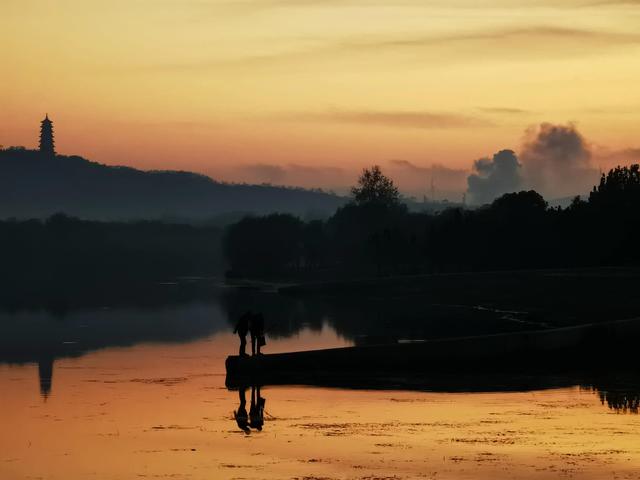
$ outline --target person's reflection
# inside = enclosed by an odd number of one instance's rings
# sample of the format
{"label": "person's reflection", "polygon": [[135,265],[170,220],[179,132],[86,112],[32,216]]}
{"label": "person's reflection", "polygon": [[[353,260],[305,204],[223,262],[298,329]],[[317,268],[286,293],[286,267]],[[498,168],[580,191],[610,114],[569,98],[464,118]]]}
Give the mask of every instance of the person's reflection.
{"label": "person's reflection", "polygon": [[234,413],[234,418],[239,428],[247,434],[250,434],[253,428],[257,431],[262,431],[264,423],[264,409],[266,401],[261,395],[260,386],[251,386],[251,402],[249,412],[247,414],[246,403],[246,392],[249,387],[242,386],[238,388],[239,394],[240,404],[238,408]]}
{"label": "person's reflection", "polygon": [[249,417],[247,413],[246,406],[246,393],[247,387],[239,387],[239,394],[240,404],[237,411],[234,412],[234,417],[237,423],[238,427],[242,430],[248,435],[251,431],[249,427]]}
{"label": "person's reflection", "polygon": [[250,427],[260,431],[262,430],[264,423],[264,408],[266,401],[260,394],[260,386],[252,386],[251,399],[251,403],[249,415],[250,423]]}

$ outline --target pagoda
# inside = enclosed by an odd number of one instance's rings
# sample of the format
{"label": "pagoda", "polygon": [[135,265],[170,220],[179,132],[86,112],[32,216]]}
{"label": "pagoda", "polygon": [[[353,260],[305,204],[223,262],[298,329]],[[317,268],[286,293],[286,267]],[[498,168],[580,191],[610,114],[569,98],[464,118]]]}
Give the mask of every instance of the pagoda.
{"label": "pagoda", "polygon": [[39,149],[42,154],[46,156],[51,157],[55,156],[54,142],[53,129],[53,125],[47,114],[41,124]]}

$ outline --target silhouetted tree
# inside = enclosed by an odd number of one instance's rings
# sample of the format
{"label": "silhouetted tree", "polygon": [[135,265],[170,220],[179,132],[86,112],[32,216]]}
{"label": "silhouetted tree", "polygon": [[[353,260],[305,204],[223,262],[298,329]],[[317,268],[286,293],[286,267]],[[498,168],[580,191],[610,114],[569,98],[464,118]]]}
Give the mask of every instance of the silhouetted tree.
{"label": "silhouetted tree", "polygon": [[273,214],[268,216],[258,217],[247,217],[229,227],[226,231],[223,240],[223,247],[225,254],[231,265],[232,272],[237,275],[250,273],[262,275],[282,274],[292,270],[296,270],[301,266],[302,256],[302,243],[303,223],[299,218],[286,214]]}
{"label": "silhouetted tree", "polygon": [[364,169],[358,180],[358,185],[351,188],[351,192],[357,205],[371,204],[394,205],[399,203],[400,199],[399,192],[392,180],[384,175],[379,166],[375,165],[368,169]]}
{"label": "silhouetted tree", "polygon": [[640,199],[640,165],[634,164],[635,165],[621,167],[619,166],[609,171],[606,176],[602,175],[599,185],[593,188],[589,198],[589,203],[605,208],[613,208],[617,210],[631,208],[636,208]]}
{"label": "silhouetted tree", "polygon": [[493,201],[491,205],[491,209],[496,212],[501,212],[510,217],[544,213],[548,207],[548,204],[540,194],[532,190],[513,193],[509,193],[505,194]]}
{"label": "silhouetted tree", "polygon": [[[533,190],[509,193],[478,209],[451,208],[438,213],[410,213],[399,197],[394,183],[375,166],[364,171],[353,190],[354,200],[336,211],[326,222],[318,221],[299,226],[302,233],[291,233],[296,240],[285,249],[294,254],[308,275],[322,271],[324,275],[382,275],[427,272],[443,272],[609,265],[628,265],[640,261],[640,253],[636,247],[640,242],[640,170],[638,166],[620,167],[609,172],[591,194],[588,203],[576,197],[566,209],[550,208],[542,196]],[[231,263],[234,269],[242,264],[246,274],[256,274],[275,258],[281,258],[277,266],[271,265],[271,271],[292,271],[293,260],[277,254],[282,245],[276,245],[273,251],[268,248],[237,256]],[[266,222],[245,235],[249,238],[269,238],[277,229],[276,222]],[[250,257],[253,265],[246,264]]]}
{"label": "silhouetted tree", "polygon": [[214,227],[199,227],[158,222],[99,222],[82,220],[62,214],[57,214],[44,221],[34,220],[24,221],[12,220],[0,221],[0,262],[3,271],[0,284],[47,288],[47,284],[108,282],[117,279],[121,282],[171,280],[178,276],[208,276],[222,272],[221,229]]}
{"label": "silhouetted tree", "polygon": [[302,240],[302,252],[304,265],[305,269],[309,270],[322,268],[326,264],[328,251],[326,232],[323,221],[319,220],[313,220],[303,225]]}
{"label": "silhouetted tree", "polygon": [[610,264],[633,263],[640,261],[640,253],[637,246],[640,241],[640,166],[635,164],[630,166],[617,167],[609,171],[606,175],[602,175],[599,185],[594,188],[589,197],[588,203],[589,209],[589,222],[593,227],[592,232],[600,263]]}

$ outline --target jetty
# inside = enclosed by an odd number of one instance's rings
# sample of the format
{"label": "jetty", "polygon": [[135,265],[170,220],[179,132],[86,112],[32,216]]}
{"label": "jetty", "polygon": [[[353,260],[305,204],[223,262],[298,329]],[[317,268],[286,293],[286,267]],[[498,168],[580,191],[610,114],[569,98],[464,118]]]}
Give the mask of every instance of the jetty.
{"label": "jetty", "polygon": [[640,318],[630,319],[543,330],[432,340],[421,342],[371,345],[259,355],[250,357],[229,356],[226,360],[226,383],[229,388],[250,385],[304,384],[327,385],[360,385],[365,388],[369,385],[385,383],[411,385],[441,374],[465,375],[472,381],[474,375],[491,373],[562,372],[604,367],[614,359],[629,367],[637,362],[634,358],[640,338]]}

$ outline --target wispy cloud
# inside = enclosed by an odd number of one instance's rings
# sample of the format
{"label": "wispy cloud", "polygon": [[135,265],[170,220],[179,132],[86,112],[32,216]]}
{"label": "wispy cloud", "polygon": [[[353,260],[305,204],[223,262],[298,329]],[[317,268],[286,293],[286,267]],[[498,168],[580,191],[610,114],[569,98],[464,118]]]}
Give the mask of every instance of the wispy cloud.
{"label": "wispy cloud", "polygon": [[639,105],[629,104],[624,105],[614,105],[595,107],[581,107],[575,111],[581,114],[612,115],[628,115],[626,114],[636,115],[640,109]]}
{"label": "wispy cloud", "polygon": [[446,176],[459,177],[467,174],[467,170],[451,168],[440,164],[420,165],[410,161],[402,159],[393,159],[389,161],[392,166],[409,170],[415,172],[425,173],[442,176]]}
{"label": "wispy cloud", "polygon": [[263,182],[275,184],[292,184],[304,186],[332,185],[336,184],[339,179],[344,176],[344,169],[333,166],[315,166],[292,163],[286,164],[260,163],[242,165],[237,167],[243,179],[248,181]]}
{"label": "wispy cloud", "polygon": [[322,113],[297,113],[280,116],[280,118],[287,120],[314,122],[345,123],[407,128],[436,129],[465,128],[474,127],[489,127],[495,125],[490,121],[483,118],[452,113],[417,111],[368,111],[335,110]]}
{"label": "wispy cloud", "polygon": [[[607,45],[634,44],[640,43],[640,34],[597,30],[566,28],[542,25],[523,28],[516,28],[498,29],[437,36],[419,36],[391,39],[382,39],[357,42],[344,42],[343,46],[354,49],[372,49],[392,47],[401,47],[412,48],[438,45],[484,41],[491,41],[510,42],[523,40],[528,41],[560,41],[565,40],[588,41],[596,42]],[[502,43],[506,48],[514,45],[509,43]],[[562,45],[555,44],[556,48]]]}
{"label": "wispy cloud", "polygon": [[490,59],[543,60],[594,55],[616,47],[640,45],[640,33],[558,27],[542,25],[523,28],[497,28],[459,33],[438,35],[414,33],[400,36],[378,35],[361,35],[334,41],[323,41],[311,37],[306,40],[308,47],[290,50],[264,51],[264,44],[260,48],[262,52],[229,58],[205,58],[194,61],[142,66],[134,69],[154,71],[192,71],[225,68],[239,68],[272,67],[276,65],[304,65],[316,62],[335,62],[356,56],[379,55],[383,53],[393,53],[396,60],[421,64],[432,61],[434,65],[467,61],[476,61]]}
{"label": "wispy cloud", "polygon": [[253,164],[240,166],[239,169],[253,180],[256,179],[261,182],[278,184],[285,181],[287,174],[285,167],[281,165],[262,163]]}
{"label": "wispy cloud", "polygon": [[228,0],[218,1],[196,0],[165,0],[165,3],[178,2],[182,5],[189,5],[193,7],[201,7],[227,9],[247,10],[285,8],[326,7],[396,7],[401,6],[412,7],[462,9],[478,9],[485,10],[489,8],[510,9],[535,8],[539,7],[565,9],[590,7],[613,6],[640,6],[640,0],[565,0],[561,2],[554,0],[531,0],[524,4],[510,0],[494,0],[490,2],[479,2],[475,0],[432,0],[428,1],[420,0]]}
{"label": "wispy cloud", "polygon": [[426,194],[433,199],[454,199],[459,200],[466,187],[467,170],[452,168],[436,163],[429,165],[425,165],[402,159],[393,159],[388,162],[392,177],[401,187],[403,191],[410,193],[419,198]]}
{"label": "wispy cloud", "polygon": [[476,109],[484,113],[494,114],[515,115],[519,115],[534,114],[535,112],[528,110],[518,108],[504,107],[479,107]]}
{"label": "wispy cloud", "polygon": [[617,150],[612,151],[607,149],[597,152],[598,158],[609,162],[620,162],[624,163],[633,162],[640,162],[640,148],[632,147],[623,149]]}

